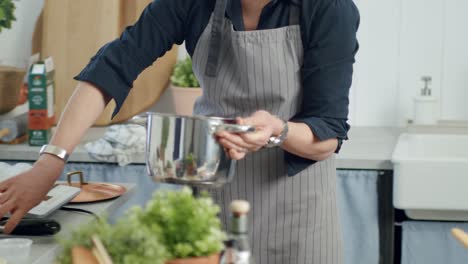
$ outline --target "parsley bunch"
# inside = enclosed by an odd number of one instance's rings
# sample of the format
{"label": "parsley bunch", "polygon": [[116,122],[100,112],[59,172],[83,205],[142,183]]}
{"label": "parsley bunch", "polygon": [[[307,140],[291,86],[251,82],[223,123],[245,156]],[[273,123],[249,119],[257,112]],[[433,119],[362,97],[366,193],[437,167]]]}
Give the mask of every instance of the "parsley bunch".
{"label": "parsley bunch", "polygon": [[71,249],[78,245],[88,248],[92,248],[91,235],[98,235],[106,248],[114,263],[119,264],[131,264],[135,263],[144,264],[162,264],[167,260],[182,258],[209,256],[220,252],[223,248],[223,242],[226,238],[226,234],[222,230],[221,223],[217,215],[220,209],[206,193],[197,198],[193,196],[191,189],[187,187],[179,191],[158,191],[154,193],[153,197],[144,208],[136,207],[126,213],[125,217],[112,226],[105,220],[99,220],[80,228],[64,239],[59,241],[64,249],[57,263],[71,264]]}
{"label": "parsley bunch", "polygon": [[200,198],[195,198],[190,188],[185,188],[180,191],[160,191],[155,193],[153,198],[140,213],[138,217],[143,225],[147,226],[152,233],[156,235],[165,246],[171,259],[195,257],[208,256],[220,252],[223,248],[223,242],[226,238],[226,234],[222,231],[221,222],[217,215],[221,210],[205,192]]}
{"label": "parsley bunch", "polygon": [[115,225],[110,225],[107,221],[103,220],[95,221],[81,228],[73,233],[69,238],[59,241],[62,245],[64,249],[57,263],[72,264],[71,255],[71,249],[76,245],[84,246],[89,249],[93,247],[91,239],[92,235],[98,235],[106,248],[114,263],[119,264],[132,264],[136,263],[147,264],[163,264],[167,258],[167,254],[165,248],[154,235],[150,234],[146,228],[138,223],[134,217],[130,217],[120,221]]}

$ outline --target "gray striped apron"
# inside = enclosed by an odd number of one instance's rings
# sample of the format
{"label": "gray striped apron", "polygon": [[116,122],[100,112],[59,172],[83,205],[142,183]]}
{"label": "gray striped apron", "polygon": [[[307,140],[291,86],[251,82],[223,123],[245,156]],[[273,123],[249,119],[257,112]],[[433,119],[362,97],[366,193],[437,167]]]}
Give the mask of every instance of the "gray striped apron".
{"label": "gray striped apron", "polygon": [[[214,191],[214,198],[222,206],[221,218],[226,227],[229,220],[229,202],[235,199],[245,199],[251,203],[252,209],[249,215],[249,234],[255,263],[278,264],[294,263],[315,264],[342,264],[342,244],[336,202],[336,169],[334,156],[324,161],[318,162],[293,177],[287,177],[283,150],[279,148],[261,150],[247,155],[245,159],[238,162],[236,174],[232,182],[219,190]],[[303,51],[297,6],[291,6],[290,26],[275,29],[252,31],[235,31],[231,22],[225,16],[226,0],[217,0],[215,9],[206,28],[198,41],[193,57],[193,69],[203,88],[203,94],[195,104],[194,113],[200,115],[232,117],[247,116],[260,109],[266,110],[286,120],[292,118],[301,108],[302,90],[300,70],[303,60]]]}

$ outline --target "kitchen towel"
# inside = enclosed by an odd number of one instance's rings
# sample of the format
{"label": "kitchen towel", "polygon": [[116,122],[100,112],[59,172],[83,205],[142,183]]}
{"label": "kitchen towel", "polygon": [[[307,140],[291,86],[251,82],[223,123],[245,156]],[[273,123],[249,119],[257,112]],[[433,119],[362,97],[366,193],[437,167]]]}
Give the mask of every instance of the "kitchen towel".
{"label": "kitchen towel", "polygon": [[468,230],[468,223],[434,222],[408,221],[403,223],[402,227],[403,231],[402,252],[402,264],[457,264],[468,263],[468,250],[463,247],[451,234],[451,228],[458,227],[464,230]]}
{"label": "kitchen towel", "polygon": [[17,175],[18,174],[24,172],[32,167],[31,164],[23,163],[11,164],[3,162],[0,162],[0,182],[1,182],[10,178]]}
{"label": "kitchen towel", "polygon": [[338,179],[337,184],[338,202],[344,247],[344,264],[379,264],[379,230],[378,207],[378,196],[377,187],[378,171],[350,170],[337,170]]}
{"label": "kitchen towel", "polygon": [[121,166],[127,165],[135,161],[135,157],[137,153],[143,153],[145,149],[146,128],[138,125],[113,125],[108,128],[102,138],[96,141],[85,144],[84,148],[92,157],[100,161],[113,162],[117,163]]}

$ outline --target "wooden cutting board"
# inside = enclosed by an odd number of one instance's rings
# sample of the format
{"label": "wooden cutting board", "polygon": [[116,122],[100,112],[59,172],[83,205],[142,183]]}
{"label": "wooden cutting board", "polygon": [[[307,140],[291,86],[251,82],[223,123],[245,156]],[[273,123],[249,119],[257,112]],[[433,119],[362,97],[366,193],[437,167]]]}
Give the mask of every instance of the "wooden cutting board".
{"label": "wooden cutting board", "polygon": [[[134,1],[114,0],[99,1],[91,0],[46,0],[42,17],[43,21],[37,22],[42,24],[41,53],[43,58],[50,56],[54,57],[56,72],[55,78],[56,84],[55,94],[56,106],[56,116],[60,116],[69,98],[75,89],[77,82],[73,79],[87,64],[92,56],[105,44],[117,38],[125,27],[135,22],[143,9],[152,0],[138,0]],[[140,75],[134,83],[134,87],[119,113],[111,122],[110,118],[116,103],[111,102],[94,125],[106,125],[124,121],[148,108],[157,101],[167,86],[171,72],[177,58],[177,48],[175,47],[162,58]]]}

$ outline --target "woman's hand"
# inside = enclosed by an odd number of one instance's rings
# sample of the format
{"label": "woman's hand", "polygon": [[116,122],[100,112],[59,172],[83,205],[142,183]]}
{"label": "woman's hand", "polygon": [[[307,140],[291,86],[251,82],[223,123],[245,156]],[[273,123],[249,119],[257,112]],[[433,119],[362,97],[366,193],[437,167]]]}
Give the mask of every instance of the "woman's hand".
{"label": "woman's hand", "polygon": [[255,132],[234,134],[225,131],[221,131],[216,134],[220,143],[225,149],[230,158],[237,160],[243,159],[248,152],[253,152],[257,151],[267,144],[269,139],[273,135],[279,135],[283,129],[283,121],[266,111],[262,110],[256,112],[249,117],[243,118],[237,118],[237,123],[241,125],[250,125],[255,127]]}
{"label": "woman's hand", "polygon": [[8,213],[12,214],[4,228],[4,233],[11,233],[20,221],[30,210],[41,202],[46,196],[48,192],[53,186],[56,180],[60,175],[63,169],[64,165],[63,161],[51,156],[43,155],[39,161],[35,163],[31,169],[14,177],[0,183],[0,217],[3,217]]}
{"label": "woman's hand", "polygon": [[[238,124],[245,125],[251,125],[255,127],[257,131],[250,133],[238,134],[221,131],[217,133],[218,139],[231,159],[239,160],[244,158],[248,152],[254,152],[266,145],[271,136],[277,136],[281,134],[284,128],[284,124],[282,120],[266,111],[261,110],[256,112],[249,117],[245,118],[237,118]],[[288,152],[307,159],[318,161],[324,160],[334,153],[338,145],[338,140],[334,138],[321,141],[315,136],[310,128],[305,123],[288,122],[289,132],[286,140],[281,144],[281,148]]]}

